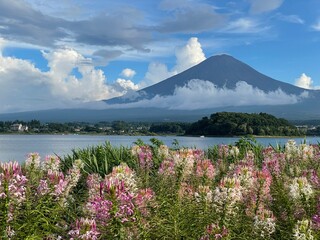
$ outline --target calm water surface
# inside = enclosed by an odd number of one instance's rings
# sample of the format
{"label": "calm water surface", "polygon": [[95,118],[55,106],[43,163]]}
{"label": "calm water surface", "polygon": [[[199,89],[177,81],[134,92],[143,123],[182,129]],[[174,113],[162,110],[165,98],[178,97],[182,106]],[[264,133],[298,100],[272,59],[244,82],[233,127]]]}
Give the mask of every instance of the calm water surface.
{"label": "calm water surface", "polygon": [[[42,157],[51,154],[57,154],[61,156],[65,155],[71,152],[72,149],[77,148],[83,148],[95,145],[102,144],[106,141],[110,141],[112,145],[119,146],[121,145],[126,146],[130,146],[139,138],[149,144],[149,139],[154,137],[148,136],[107,136],[85,135],[0,135],[0,161],[4,161],[15,160],[19,162],[23,162],[27,154],[31,152],[39,152]],[[231,144],[237,141],[240,138],[228,138],[206,137],[204,138],[196,137],[160,136],[156,138],[162,141],[167,145],[172,146],[174,139],[178,140],[180,146],[201,148],[202,149],[206,149],[211,146],[219,144]],[[257,138],[257,141],[266,146],[270,144],[274,145],[279,144],[285,144],[288,140],[288,138]],[[307,143],[317,143],[320,139],[319,137],[308,137],[306,139]],[[305,138],[295,138],[297,143],[302,143]]]}

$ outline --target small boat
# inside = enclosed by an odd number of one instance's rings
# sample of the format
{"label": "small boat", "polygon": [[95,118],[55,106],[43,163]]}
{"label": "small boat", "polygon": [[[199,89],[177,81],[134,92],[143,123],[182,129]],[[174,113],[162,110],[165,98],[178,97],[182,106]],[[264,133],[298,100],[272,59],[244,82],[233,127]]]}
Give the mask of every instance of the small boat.
{"label": "small boat", "polygon": [[201,134],[200,138],[204,138],[206,136],[202,135]]}

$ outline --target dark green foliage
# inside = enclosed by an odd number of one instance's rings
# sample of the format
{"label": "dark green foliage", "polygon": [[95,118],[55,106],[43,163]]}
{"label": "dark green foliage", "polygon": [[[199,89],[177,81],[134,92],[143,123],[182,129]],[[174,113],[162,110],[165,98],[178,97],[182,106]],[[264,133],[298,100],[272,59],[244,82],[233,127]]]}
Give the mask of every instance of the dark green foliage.
{"label": "dark green foliage", "polygon": [[158,134],[184,134],[190,125],[189,123],[182,123],[169,122],[165,123],[156,123],[152,124],[149,130],[150,132]]}
{"label": "dark green foliage", "polygon": [[259,135],[282,136],[296,136],[301,134],[297,128],[291,124],[286,120],[281,118],[277,118],[269,114],[264,113],[254,114],[243,113],[225,112],[221,112],[210,115],[210,118],[205,117],[198,121],[192,124],[185,134],[194,135],[227,136]]}
{"label": "dark green foliage", "polygon": [[84,165],[83,172],[84,170],[85,175],[94,173],[98,173],[102,177],[103,177],[112,171],[113,166],[118,166],[121,162],[125,162],[131,169],[135,169],[136,162],[131,155],[130,148],[122,146],[118,147],[115,147],[110,144],[110,142],[106,142],[104,145],[100,145],[96,146],[88,147],[84,149],[73,149],[71,154],[65,156],[61,161],[62,169],[65,171],[70,168],[75,160],[80,159],[83,161]]}

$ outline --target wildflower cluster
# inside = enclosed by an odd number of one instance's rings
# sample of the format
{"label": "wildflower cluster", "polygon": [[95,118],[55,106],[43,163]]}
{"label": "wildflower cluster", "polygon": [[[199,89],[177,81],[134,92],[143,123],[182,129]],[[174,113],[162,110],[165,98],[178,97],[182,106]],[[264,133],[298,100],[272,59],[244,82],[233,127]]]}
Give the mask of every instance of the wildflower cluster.
{"label": "wildflower cluster", "polygon": [[0,164],[0,238],[7,239],[199,239],[203,240],[220,239],[320,239],[320,147],[316,145],[298,144],[290,139],[284,148],[275,148],[271,147],[254,149],[251,145],[236,146],[222,145],[213,148],[212,152],[188,148],[172,149],[160,144],[156,147],[147,145],[135,146],[127,150],[128,161],[124,160],[104,175],[99,171],[88,174],[81,160],[73,160],[70,169],[61,170],[60,164],[64,160],[54,156],[48,156],[42,161],[38,153],[29,154],[24,165],[12,162]]}
{"label": "wildflower cluster", "polygon": [[[0,224],[0,236],[6,239],[24,239],[29,238],[34,235],[33,231],[34,227],[38,228],[38,236],[45,237],[56,235],[57,226],[62,225],[62,221],[63,217],[62,213],[65,209],[71,189],[77,185],[80,175],[81,161],[76,161],[74,165],[66,175],[59,170],[59,158],[49,155],[43,163],[38,153],[32,153],[27,156],[24,170],[17,162],[0,163]],[[58,216],[52,218],[51,214],[58,214]],[[41,221],[37,220],[41,215]]]}

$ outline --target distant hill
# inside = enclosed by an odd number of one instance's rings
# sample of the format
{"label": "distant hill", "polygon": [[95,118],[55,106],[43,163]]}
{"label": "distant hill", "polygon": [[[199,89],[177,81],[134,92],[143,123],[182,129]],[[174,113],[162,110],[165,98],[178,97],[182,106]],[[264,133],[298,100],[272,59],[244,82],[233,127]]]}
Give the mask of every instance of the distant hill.
{"label": "distant hill", "polygon": [[241,113],[227,112],[221,112],[210,115],[212,116],[208,117],[204,117],[200,120],[192,124],[191,125],[186,132],[187,135],[222,136],[230,136],[253,135],[283,136],[296,136],[300,135],[300,134],[297,128],[291,124],[285,119],[277,118],[272,115],[264,113],[254,114]]}

